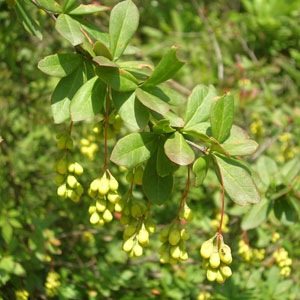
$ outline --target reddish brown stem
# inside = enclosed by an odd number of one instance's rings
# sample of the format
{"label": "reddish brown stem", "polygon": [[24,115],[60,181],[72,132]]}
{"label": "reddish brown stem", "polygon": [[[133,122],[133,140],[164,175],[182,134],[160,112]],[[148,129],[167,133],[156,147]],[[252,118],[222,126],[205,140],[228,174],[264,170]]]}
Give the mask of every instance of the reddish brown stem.
{"label": "reddish brown stem", "polygon": [[110,93],[110,87],[107,87],[107,91],[106,108],[105,126],[104,147],[104,168],[103,166],[104,172],[105,172],[107,168],[107,137],[108,123],[109,111]]}
{"label": "reddish brown stem", "polygon": [[219,228],[217,238],[217,248],[218,246],[218,245],[220,237],[222,237],[222,228],[224,212],[225,197],[225,193],[224,184],[222,173],[220,168],[218,164],[217,165],[220,177],[222,189],[222,201],[221,212],[221,216]]}
{"label": "reddish brown stem", "polygon": [[68,129],[68,134],[71,135],[71,133],[73,125],[73,121],[71,121],[71,122]]}
{"label": "reddish brown stem", "polygon": [[177,219],[177,220],[179,219],[179,215],[182,208],[184,204],[185,204],[189,189],[191,183],[190,176],[190,166],[188,166],[188,176],[187,183],[183,192],[182,195],[179,207],[177,213],[175,220]]}

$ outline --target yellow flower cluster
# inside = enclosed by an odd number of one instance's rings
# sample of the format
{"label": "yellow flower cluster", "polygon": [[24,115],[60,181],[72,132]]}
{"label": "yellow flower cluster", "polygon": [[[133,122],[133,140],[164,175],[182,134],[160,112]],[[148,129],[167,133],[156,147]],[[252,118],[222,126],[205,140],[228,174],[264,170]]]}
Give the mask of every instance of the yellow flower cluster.
{"label": "yellow flower cluster", "polygon": [[101,178],[97,178],[92,181],[89,188],[88,193],[90,197],[96,200],[95,205],[90,205],[89,209],[90,217],[90,224],[97,224],[103,227],[105,223],[110,223],[113,219],[113,211],[119,211],[115,208],[119,207],[119,202],[121,198],[118,192],[119,184],[117,180],[109,173],[111,172],[106,171]]}
{"label": "yellow flower cluster", "polygon": [[27,300],[29,296],[29,295],[28,291],[27,291],[23,289],[24,290],[19,290],[15,292],[15,294],[16,300]]}
{"label": "yellow flower cluster", "polygon": [[83,155],[87,156],[90,160],[94,160],[95,158],[95,154],[98,150],[99,148],[97,144],[95,142],[95,137],[91,135],[90,135],[86,138],[82,138],[80,141],[81,146],[80,150]]}
{"label": "yellow flower cluster", "polygon": [[208,280],[212,282],[216,281],[219,283],[224,283],[226,279],[230,277],[232,274],[231,268],[227,265],[231,264],[232,260],[231,250],[229,246],[223,243],[223,240],[215,246],[214,245],[213,241],[217,235],[216,234],[213,238],[206,241],[201,245],[200,254],[203,258],[203,266],[207,271],[206,275]]}
{"label": "yellow flower cluster", "polygon": [[288,277],[290,275],[291,271],[292,259],[288,257],[288,253],[284,248],[280,248],[280,249],[274,252],[273,255],[277,263],[280,268],[280,275],[284,277]]}
{"label": "yellow flower cluster", "polygon": [[198,294],[197,299],[198,300],[204,300],[211,299],[212,297],[210,293],[208,292],[202,292]]}
{"label": "yellow flower cluster", "polygon": [[271,239],[273,243],[276,243],[280,238],[280,234],[276,232],[275,231],[272,235],[272,239]]}
{"label": "yellow flower cluster", "polygon": [[239,247],[238,253],[242,256],[243,260],[249,263],[250,262],[254,262],[252,261],[258,260],[260,261],[264,259],[265,255],[265,249],[263,249],[249,248],[251,247],[247,244],[246,244],[244,240],[240,240],[238,245]]}
{"label": "yellow flower cluster", "polygon": [[57,290],[58,288],[61,284],[60,280],[60,276],[58,273],[54,272],[49,272],[47,276],[46,283],[45,282],[46,291],[46,295],[49,297],[55,297],[57,294]]}
{"label": "yellow flower cluster", "polygon": [[265,132],[263,125],[263,123],[259,116],[259,114],[255,113],[253,113],[252,116],[253,121],[252,122],[250,125],[250,130],[252,134],[258,137],[263,136]]}
{"label": "yellow flower cluster", "polygon": [[[221,218],[221,214],[219,213],[218,213],[215,218],[216,219],[211,220],[211,224],[214,231],[218,231],[220,223]],[[228,229],[227,225],[229,221],[229,218],[227,214],[225,214],[223,215],[222,232],[226,233],[229,231],[229,227]]]}
{"label": "yellow flower cluster", "polygon": [[280,150],[281,154],[276,157],[277,161],[281,163],[283,163],[288,160],[293,158],[298,151],[298,149],[292,145],[292,144],[291,140],[292,136],[290,133],[286,132],[287,133],[283,133],[279,138],[280,143],[281,142]]}

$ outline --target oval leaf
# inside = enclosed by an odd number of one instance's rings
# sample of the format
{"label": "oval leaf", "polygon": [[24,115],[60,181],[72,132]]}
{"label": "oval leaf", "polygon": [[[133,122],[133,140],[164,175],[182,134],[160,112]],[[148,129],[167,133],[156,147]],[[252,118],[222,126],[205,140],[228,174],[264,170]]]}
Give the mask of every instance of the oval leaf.
{"label": "oval leaf", "polygon": [[139,23],[139,13],[137,8],[134,3],[130,0],[126,0],[116,5],[113,9],[110,16],[109,31],[110,45],[110,49],[112,54],[115,59],[119,58],[123,52],[136,31]]}
{"label": "oval leaf", "polygon": [[195,159],[195,155],[193,151],[189,145],[186,142],[183,136],[183,135],[178,132],[176,132],[170,136],[166,141],[164,145],[165,153],[170,160],[179,165],[187,165],[191,164],[194,160]]}
{"label": "oval leaf", "polygon": [[134,167],[139,164],[149,159],[152,153],[156,150],[157,144],[157,135],[150,133],[144,132],[146,133],[133,133],[126,136],[120,139],[115,146],[111,155],[111,161],[119,165],[124,166],[129,169]]}
{"label": "oval leaf", "polygon": [[143,190],[148,199],[159,205],[163,204],[167,200],[168,200],[171,195],[173,186],[173,178],[172,174],[164,177],[159,176],[156,171],[156,156],[150,158],[146,165],[143,176]]}
{"label": "oval leaf", "polygon": [[71,103],[70,107],[71,117],[72,121],[79,121],[87,119],[93,117],[100,112],[103,106],[104,101],[106,93],[106,85],[102,83],[96,75],[95,77],[86,82],[77,92],[74,96]]}
{"label": "oval leaf", "polygon": [[96,73],[103,82],[110,86],[111,86],[111,88],[120,92],[129,92],[133,91],[138,87],[136,79],[129,73],[123,70],[121,70],[117,68],[111,67],[97,66],[96,69]]}
{"label": "oval leaf", "polygon": [[185,128],[188,128],[196,124],[204,122],[208,120],[210,112],[212,100],[216,97],[216,89],[212,86],[197,85],[193,90],[188,100],[187,105],[187,109],[185,119]]}
{"label": "oval leaf", "polygon": [[225,190],[230,198],[238,205],[244,205],[247,203],[259,203],[260,199],[260,195],[254,182],[245,166],[235,159],[215,154],[214,156],[216,167],[216,173],[220,181],[220,173],[222,174],[224,185]]}
{"label": "oval leaf", "polygon": [[156,85],[165,81],[173,77],[184,64],[184,62],[179,60],[177,56],[177,52],[178,48],[179,47],[173,46],[162,58],[147,81],[144,84],[144,86],[149,86]]}
{"label": "oval leaf", "polygon": [[144,129],[147,125],[150,117],[148,109],[139,102],[136,98],[134,93],[122,93],[112,90],[112,98],[117,109],[123,121],[129,125],[134,130]]}
{"label": "oval leaf", "polygon": [[80,44],[85,40],[85,36],[83,34],[80,29],[80,23],[76,20],[69,16],[65,14],[60,14],[56,21],[55,27],[58,32],[66,39],[71,42],[72,45],[75,46]]}
{"label": "oval leaf", "polygon": [[223,143],[229,135],[231,128],[233,124],[234,114],[234,102],[233,97],[229,94],[223,95],[225,96],[215,98],[212,103],[210,113],[210,119],[212,135],[218,142]]}
{"label": "oval leaf", "polygon": [[144,105],[150,109],[163,115],[167,113],[170,109],[170,106],[162,100],[159,98],[139,88],[136,91],[136,95],[139,101]]}
{"label": "oval leaf", "polygon": [[98,3],[94,3],[96,4],[81,4],[77,7],[68,12],[68,14],[73,15],[85,15],[90,14],[97,13],[109,10],[111,8],[104,6],[102,6]]}
{"label": "oval leaf", "polygon": [[69,54],[56,54],[48,56],[44,58],[39,62],[38,67],[41,71],[47,74],[52,76],[63,77],[67,76],[73,72],[80,64],[82,60],[81,56],[77,54],[71,53],[67,53]]}
{"label": "oval leaf", "polygon": [[229,137],[226,140],[222,145],[223,148],[232,155],[235,155],[240,156],[253,154],[257,149],[258,145],[255,141],[250,139],[247,133],[241,128],[237,126],[233,125],[231,129]]}
{"label": "oval leaf", "polygon": [[266,219],[269,205],[269,202],[264,197],[260,203],[251,207],[249,211],[245,214],[242,220],[241,226],[244,231],[255,228],[262,224],[265,220]]}

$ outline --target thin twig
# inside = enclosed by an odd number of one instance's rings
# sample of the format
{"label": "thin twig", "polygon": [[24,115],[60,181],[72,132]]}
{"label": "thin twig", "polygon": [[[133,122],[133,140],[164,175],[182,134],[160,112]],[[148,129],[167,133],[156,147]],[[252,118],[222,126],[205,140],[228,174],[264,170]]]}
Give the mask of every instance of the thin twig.
{"label": "thin twig", "polygon": [[196,0],[192,0],[194,6],[197,11],[199,16],[202,20],[208,32],[214,48],[218,63],[218,76],[219,80],[223,81],[224,77],[224,66],[223,62],[222,53],[214,31],[210,25],[204,13],[204,9],[200,7]]}
{"label": "thin twig", "polygon": [[171,79],[167,81],[172,87],[184,95],[185,95],[189,96],[191,93],[191,91],[176,81],[172,79]]}
{"label": "thin twig", "polygon": [[30,0],[30,2],[38,8],[44,11],[55,21],[56,21],[56,17],[55,13],[52,12],[47,10],[47,9],[44,8],[34,0]]}
{"label": "thin twig", "polygon": [[186,140],[187,143],[201,151],[201,152],[206,153],[207,149],[206,147],[202,147],[188,140]]}

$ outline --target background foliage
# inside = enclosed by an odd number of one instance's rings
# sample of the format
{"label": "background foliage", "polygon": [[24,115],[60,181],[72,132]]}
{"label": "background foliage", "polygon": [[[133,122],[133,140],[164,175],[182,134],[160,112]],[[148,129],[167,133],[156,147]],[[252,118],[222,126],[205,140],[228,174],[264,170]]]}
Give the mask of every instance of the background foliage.
{"label": "background foliage", "polygon": [[[162,266],[158,260],[157,249],[159,244],[155,234],[143,258],[128,260],[121,249],[122,229],[117,221],[103,228],[94,227],[90,224],[88,215],[89,197],[77,204],[59,199],[56,194],[53,164],[58,153],[55,143],[55,134],[67,125],[53,125],[49,100],[57,82],[56,77],[48,77],[37,69],[38,60],[52,53],[72,51],[72,46],[54,31],[54,22],[43,11],[36,9],[28,2],[26,6],[42,29],[36,36],[29,35],[23,28],[14,10],[10,10],[4,1],[0,0],[0,112],[1,159],[0,178],[1,235],[0,266],[0,292],[3,299],[14,299],[16,291],[26,289],[33,299],[47,299],[45,285],[47,275],[52,269],[60,275],[57,299],[195,299],[202,290],[210,291],[214,299],[299,299],[300,216],[299,141],[300,107],[299,103],[300,61],[299,43],[300,27],[300,2],[280,0],[266,1],[181,1],[177,0],[149,1],[135,1],[140,11],[140,26],[128,52],[130,56],[156,63],[169,47],[175,44],[181,47],[181,55],[190,62],[176,74],[174,85],[185,95],[198,83],[215,85],[221,93],[230,90],[235,99],[235,122],[260,144],[259,150],[248,159],[256,172],[260,191],[265,197],[258,208],[239,207],[226,200],[226,211],[229,216],[229,231],[224,237],[233,250],[233,277],[223,285],[207,284],[198,249],[202,242],[213,235],[215,230],[211,224],[220,208],[221,191],[214,175],[210,171],[202,186],[192,186],[188,202],[195,215],[194,220],[187,227],[192,236],[188,244],[191,259],[186,263],[173,266]],[[75,145],[74,158],[83,164],[85,172],[81,179],[86,188],[103,164],[103,153],[101,143],[92,160],[80,152],[80,139],[92,137],[92,123],[76,123],[73,130]],[[185,172],[179,168],[172,198],[161,207],[154,207],[153,215],[158,224],[168,224],[174,217],[185,182]],[[247,230],[247,236],[251,247],[267,249],[263,262],[246,263],[238,253],[238,243],[243,230]],[[287,250],[293,262],[291,275],[287,278],[281,277],[271,255],[280,246]],[[108,12],[87,17],[107,32]],[[126,174],[115,166],[111,169],[120,179],[122,193],[127,189]],[[282,237],[274,244],[271,238],[275,230]],[[102,1],[102,5],[112,6],[118,1]],[[111,139],[110,148],[116,142]]]}

